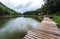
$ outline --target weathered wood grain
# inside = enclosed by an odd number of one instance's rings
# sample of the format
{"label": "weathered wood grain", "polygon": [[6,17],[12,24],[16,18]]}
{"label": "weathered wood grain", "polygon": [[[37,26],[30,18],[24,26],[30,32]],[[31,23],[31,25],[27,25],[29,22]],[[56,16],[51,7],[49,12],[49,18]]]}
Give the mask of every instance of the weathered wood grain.
{"label": "weathered wood grain", "polygon": [[60,31],[58,27],[57,28],[57,23],[55,23],[52,19],[48,18],[44,18],[44,20],[35,28],[34,28],[30,31],[28,31],[27,35],[24,35],[26,36],[22,39],[60,39]]}

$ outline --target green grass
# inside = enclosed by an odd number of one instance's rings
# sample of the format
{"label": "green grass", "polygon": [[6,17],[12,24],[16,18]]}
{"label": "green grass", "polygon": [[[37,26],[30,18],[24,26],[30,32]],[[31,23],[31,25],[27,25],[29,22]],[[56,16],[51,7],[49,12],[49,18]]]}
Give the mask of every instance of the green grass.
{"label": "green grass", "polygon": [[54,17],[53,15],[53,19],[59,26],[58,27],[60,28],[60,16],[55,15]]}

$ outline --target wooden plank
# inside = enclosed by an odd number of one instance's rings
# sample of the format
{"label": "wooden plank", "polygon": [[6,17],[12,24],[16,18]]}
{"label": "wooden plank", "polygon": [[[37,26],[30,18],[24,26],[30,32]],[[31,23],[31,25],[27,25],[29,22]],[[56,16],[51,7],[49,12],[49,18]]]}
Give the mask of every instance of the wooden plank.
{"label": "wooden plank", "polygon": [[[30,32],[29,30],[27,34],[23,39],[60,39],[60,32],[59,34],[60,31],[57,27],[55,22],[48,18],[45,18],[41,23],[43,24],[40,24],[44,26],[37,26],[37,28],[33,28]],[[39,28],[39,29],[38,30],[38,28]]]}

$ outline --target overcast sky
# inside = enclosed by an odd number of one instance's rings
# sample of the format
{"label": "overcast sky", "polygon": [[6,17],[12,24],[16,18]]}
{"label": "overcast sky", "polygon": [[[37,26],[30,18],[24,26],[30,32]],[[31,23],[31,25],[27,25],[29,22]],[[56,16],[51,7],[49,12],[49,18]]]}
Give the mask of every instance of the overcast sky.
{"label": "overcast sky", "polygon": [[44,4],[43,0],[0,0],[0,2],[1,2],[10,8],[11,8],[18,12],[22,12],[22,13],[27,11],[34,10],[35,10],[41,7],[42,5],[43,4]]}

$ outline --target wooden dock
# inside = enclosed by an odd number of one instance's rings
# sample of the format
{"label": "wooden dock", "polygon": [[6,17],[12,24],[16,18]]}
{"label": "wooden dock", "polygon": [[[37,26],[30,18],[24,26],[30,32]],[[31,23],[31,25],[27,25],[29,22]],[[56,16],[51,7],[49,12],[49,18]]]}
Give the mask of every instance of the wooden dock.
{"label": "wooden dock", "polygon": [[28,31],[27,35],[24,35],[26,36],[22,39],[60,39],[60,31],[58,27],[57,28],[57,24],[51,19],[49,18],[44,18],[44,19],[37,27],[32,29],[33,30]]}

